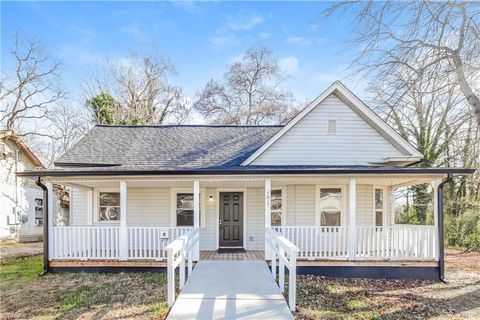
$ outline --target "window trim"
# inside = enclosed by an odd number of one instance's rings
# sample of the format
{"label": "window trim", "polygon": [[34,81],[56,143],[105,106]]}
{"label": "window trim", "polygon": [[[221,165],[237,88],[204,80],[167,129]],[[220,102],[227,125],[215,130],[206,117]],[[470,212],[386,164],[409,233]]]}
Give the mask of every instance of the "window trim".
{"label": "window trim", "polygon": [[113,220],[107,221],[109,220],[100,220],[100,193],[119,193],[120,195],[120,189],[118,188],[101,188],[99,189],[95,189],[94,196],[94,209],[95,223],[105,224],[112,225],[119,225],[122,218],[123,217],[121,205],[120,206],[120,219],[115,221]]}
{"label": "window trim", "polygon": [[[177,226],[177,216],[176,212],[177,198],[177,194],[182,193],[193,193],[193,188],[171,188],[171,212],[170,223],[172,227],[189,227],[187,226]],[[206,192],[205,188],[200,188],[200,228],[205,230],[206,226],[205,198],[205,194]]]}
{"label": "window trim", "polygon": [[[330,118],[328,119],[327,120],[326,131],[327,135],[337,135],[338,133],[338,124],[339,122],[337,118]],[[329,130],[329,125],[330,121],[335,121],[335,131],[334,133],[330,133]]]}
{"label": "window trim", "polygon": [[[373,206],[372,204],[373,210],[373,220],[372,224],[374,227],[385,227],[386,225],[386,199],[387,191],[385,186],[381,186],[375,185],[373,187]],[[376,205],[375,201],[376,201],[375,197],[375,193],[377,189],[378,189],[382,190],[383,194],[383,198],[382,209],[376,209]],[[381,226],[377,226],[376,223],[376,211],[380,211],[381,210],[382,212],[382,224]]]}
{"label": "window trim", "polygon": [[340,215],[340,226],[347,226],[347,215],[348,211],[347,202],[348,195],[347,190],[347,186],[342,184],[325,184],[318,185],[318,183],[315,187],[315,226],[321,226],[320,221],[321,223],[320,214],[320,189],[327,189],[334,188],[341,189],[341,195],[342,197]]}
{"label": "window trim", "polygon": [[271,192],[276,190],[280,190],[282,194],[282,201],[281,220],[281,225],[282,227],[287,226],[287,212],[286,207],[287,203],[287,199],[286,195],[287,195],[285,186],[273,186],[275,187],[271,187]]}

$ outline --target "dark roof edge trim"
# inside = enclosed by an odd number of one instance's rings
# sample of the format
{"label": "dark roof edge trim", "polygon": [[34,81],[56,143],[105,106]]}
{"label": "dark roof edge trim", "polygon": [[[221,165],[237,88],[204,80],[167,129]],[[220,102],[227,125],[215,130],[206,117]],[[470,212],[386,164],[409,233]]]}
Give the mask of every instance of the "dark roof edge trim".
{"label": "dark roof edge trim", "polygon": [[296,169],[288,170],[282,169],[256,170],[252,169],[248,170],[214,170],[210,169],[184,170],[173,170],[167,171],[163,170],[153,170],[137,171],[133,170],[105,171],[100,170],[96,171],[59,171],[43,170],[18,172],[17,175],[26,177],[37,176],[112,176],[171,175],[224,175],[276,174],[286,175],[291,174],[449,174],[447,173],[462,175],[472,174],[477,170],[468,168],[378,168],[358,168],[354,169],[308,169],[302,170]]}

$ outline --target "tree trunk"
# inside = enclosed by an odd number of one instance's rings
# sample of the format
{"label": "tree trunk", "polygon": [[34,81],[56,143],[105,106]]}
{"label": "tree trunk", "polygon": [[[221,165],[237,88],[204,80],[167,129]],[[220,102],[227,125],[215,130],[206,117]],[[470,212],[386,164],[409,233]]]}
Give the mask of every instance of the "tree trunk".
{"label": "tree trunk", "polygon": [[480,125],[480,99],[473,91],[465,76],[463,63],[461,58],[458,52],[455,52],[452,56],[453,61],[455,65],[455,70],[460,89],[462,93],[465,97],[467,101],[472,108],[477,119],[477,124]]}

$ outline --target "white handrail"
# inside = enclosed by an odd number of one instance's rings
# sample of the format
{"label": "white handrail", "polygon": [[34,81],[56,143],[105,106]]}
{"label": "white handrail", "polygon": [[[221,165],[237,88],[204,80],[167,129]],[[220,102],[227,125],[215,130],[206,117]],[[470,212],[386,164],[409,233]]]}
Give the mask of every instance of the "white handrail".
{"label": "white handrail", "polygon": [[180,289],[182,289],[185,283],[185,260],[188,259],[188,276],[190,276],[193,268],[193,260],[198,260],[199,254],[199,228],[193,228],[168,245],[165,249],[167,252],[167,259],[168,303],[169,307],[173,305],[175,301],[175,270],[179,265],[179,275]]}
{"label": "white handrail", "polygon": [[299,248],[275,230],[269,227],[267,227],[265,231],[265,239],[271,253],[271,270],[273,278],[276,279],[277,266],[276,268],[277,256],[279,260],[279,287],[282,293],[285,291],[285,268],[287,268],[289,273],[289,306],[291,311],[295,311],[296,307],[296,261],[299,250]]}

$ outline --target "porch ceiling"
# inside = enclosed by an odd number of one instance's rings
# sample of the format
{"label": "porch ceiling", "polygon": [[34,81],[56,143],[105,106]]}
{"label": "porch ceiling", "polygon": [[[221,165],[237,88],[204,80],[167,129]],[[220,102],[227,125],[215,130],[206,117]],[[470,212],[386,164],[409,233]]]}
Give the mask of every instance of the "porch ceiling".
{"label": "porch ceiling", "polygon": [[123,177],[69,177],[52,179],[53,183],[89,188],[118,188],[121,180],[127,180],[129,188],[160,188],[164,187],[179,188],[192,188],[194,179],[199,179],[201,188],[264,188],[264,179],[270,179],[273,187],[277,186],[322,184],[327,185],[339,184],[348,185],[350,178],[355,177],[357,184],[368,184],[382,186],[389,186],[396,187],[427,183],[444,178],[446,176],[440,174],[434,175],[379,175],[374,176],[358,175],[347,176],[343,175],[313,176],[199,176],[182,176],[178,177],[172,176],[167,177],[163,176]]}

